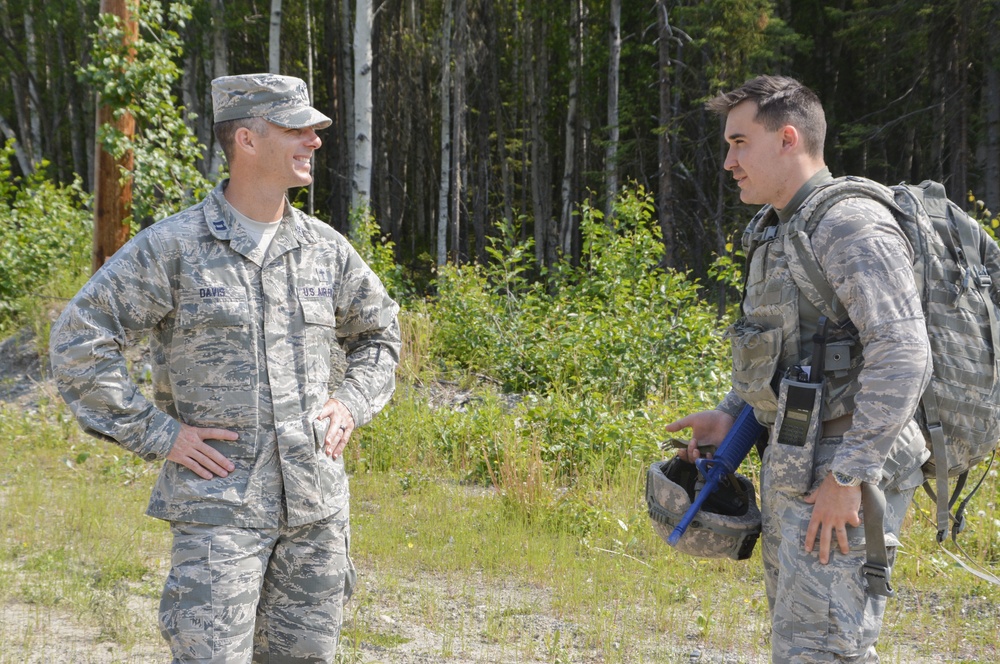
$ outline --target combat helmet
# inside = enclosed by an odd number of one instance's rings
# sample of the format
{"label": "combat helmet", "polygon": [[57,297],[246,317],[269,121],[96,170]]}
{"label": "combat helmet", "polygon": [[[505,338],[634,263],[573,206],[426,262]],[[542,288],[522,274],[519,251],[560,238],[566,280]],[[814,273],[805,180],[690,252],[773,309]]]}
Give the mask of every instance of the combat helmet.
{"label": "combat helmet", "polygon": [[[729,474],[721,482],[674,546],[680,552],[700,557],[744,560],[750,557],[761,531],[761,514],[757,505],[754,486],[747,477],[737,474]],[[700,486],[700,475],[695,465],[676,456],[668,461],[653,462],[647,473],[646,497],[649,514],[655,531],[666,543],[674,528],[691,505]]]}

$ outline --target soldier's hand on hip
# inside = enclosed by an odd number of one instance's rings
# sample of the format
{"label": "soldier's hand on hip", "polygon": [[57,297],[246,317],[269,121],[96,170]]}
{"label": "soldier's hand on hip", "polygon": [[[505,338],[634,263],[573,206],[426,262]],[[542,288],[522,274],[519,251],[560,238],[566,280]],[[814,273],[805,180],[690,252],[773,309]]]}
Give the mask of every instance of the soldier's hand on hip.
{"label": "soldier's hand on hip", "polygon": [[180,432],[166,458],[186,467],[203,479],[211,479],[215,476],[225,477],[236,468],[232,462],[205,441],[210,440],[225,440],[234,441],[238,439],[238,434],[232,431],[222,429],[193,427],[182,423]]}
{"label": "soldier's hand on hip", "polygon": [[814,548],[816,538],[819,537],[819,560],[823,565],[829,562],[832,548],[835,544],[843,555],[850,552],[847,530],[848,527],[860,526],[861,486],[840,486],[834,480],[832,474],[828,473],[817,489],[803,498],[805,502],[814,506],[807,530],[804,549],[809,554]]}
{"label": "soldier's hand on hip", "polygon": [[355,423],[352,414],[341,402],[335,399],[328,399],[316,420],[329,419],[329,427],[325,436],[324,447],[325,453],[333,459],[337,459],[342,453],[355,427]]}

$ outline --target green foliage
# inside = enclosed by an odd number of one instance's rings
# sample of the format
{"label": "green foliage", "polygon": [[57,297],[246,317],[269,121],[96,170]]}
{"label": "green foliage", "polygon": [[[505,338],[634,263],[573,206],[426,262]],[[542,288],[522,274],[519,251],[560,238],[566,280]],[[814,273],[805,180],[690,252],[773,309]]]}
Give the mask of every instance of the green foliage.
{"label": "green foliage", "polygon": [[745,254],[741,249],[734,249],[734,243],[731,241],[726,244],[726,253],[722,255],[717,255],[708,269],[708,276],[724,286],[737,292],[742,292],[743,284],[743,270],[745,262]]}
{"label": "green foliage", "polygon": [[181,210],[202,197],[212,188],[196,167],[202,149],[185,121],[185,111],[170,92],[182,75],[178,63],[183,51],[182,38],[169,25],[182,27],[192,14],[188,2],[169,2],[166,15],[160,1],[152,0],[133,5],[139,27],[138,37],[127,45],[119,17],[102,13],[94,40],[92,61],[78,72],[79,79],[98,91],[101,103],[115,109],[116,118],[128,112],[136,119],[136,133],[131,140],[121,132],[108,125],[101,127],[98,138],[104,149],[118,159],[130,150],[134,153],[135,170],[121,174],[124,179],[133,178],[133,221],[152,221]]}
{"label": "green foliage", "polygon": [[976,219],[991,238],[998,241],[998,229],[1000,229],[1000,214],[997,214],[986,208],[985,203],[981,200],[976,198],[972,192],[968,192],[968,202],[971,209],[970,214]]}
{"label": "green foliage", "polygon": [[380,278],[391,296],[397,300],[412,294],[413,289],[407,280],[402,267],[395,260],[394,243],[383,234],[369,207],[353,209],[349,226],[357,236],[350,238],[352,244],[361,257]]}
{"label": "green foliage", "polygon": [[92,229],[92,214],[87,210],[89,198],[82,190],[79,180],[68,186],[59,185],[48,179],[45,163],[40,164],[34,173],[24,178],[13,178],[11,170],[12,145],[9,141],[0,151],[0,330],[14,317],[25,309],[27,299],[37,299],[41,292],[51,294],[49,281],[59,272],[89,266]]}
{"label": "green foliage", "polygon": [[443,268],[438,281],[439,295],[435,309],[437,352],[461,368],[493,376],[509,391],[547,394],[563,389],[612,401],[633,409],[652,397],[685,400],[689,398],[712,399],[722,387],[725,358],[714,313],[701,301],[698,285],[684,274],[658,267],[663,252],[650,197],[642,188],[634,192],[626,190],[617,202],[613,219],[606,221],[600,211],[586,204],[580,212],[584,251],[579,267],[562,261],[541,282],[529,279],[533,257],[532,240],[518,240],[520,230],[511,224],[498,226],[499,235],[488,250],[496,261],[487,266],[475,265]]}
{"label": "green foliage", "polygon": [[711,0],[677,7],[677,13],[689,24],[694,44],[706,54],[707,60],[704,73],[708,80],[708,87],[713,93],[720,88],[732,88],[751,76],[771,70],[788,53],[801,52],[807,47],[807,41],[788,27],[775,13],[775,3],[771,0]]}
{"label": "green foliage", "polygon": [[701,300],[698,285],[684,274],[658,266],[663,251],[650,196],[641,188],[621,194],[612,219],[604,219],[602,212],[586,204],[581,211],[582,261],[577,267],[564,260],[540,280],[532,279],[533,241],[521,239],[517,224],[501,224],[488,250],[494,260],[490,264],[442,268],[438,282],[438,296],[431,309],[434,325],[433,354],[455,368],[491,378],[508,392],[527,393],[516,410],[519,426],[512,431],[495,422],[488,443],[481,444],[487,465],[467,464],[474,480],[487,481],[511,491],[515,503],[531,508],[535,487],[579,481],[584,476],[614,474],[628,460],[647,460],[659,452],[656,446],[672,404],[712,406],[727,386],[728,358],[712,308]]}

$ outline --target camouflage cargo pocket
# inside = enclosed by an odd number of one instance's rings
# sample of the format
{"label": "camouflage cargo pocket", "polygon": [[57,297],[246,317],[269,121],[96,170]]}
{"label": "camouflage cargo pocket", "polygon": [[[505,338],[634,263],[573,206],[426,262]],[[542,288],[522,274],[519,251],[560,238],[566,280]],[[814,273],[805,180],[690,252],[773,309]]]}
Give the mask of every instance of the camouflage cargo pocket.
{"label": "camouflage cargo pocket", "polygon": [[730,326],[727,334],[731,340],[733,361],[732,382],[734,391],[759,413],[774,413],[778,407],[778,400],[772,385],[772,381],[776,373],[780,355],[782,340],[782,332],[780,328],[766,329],[754,323],[749,323],[744,319]]}

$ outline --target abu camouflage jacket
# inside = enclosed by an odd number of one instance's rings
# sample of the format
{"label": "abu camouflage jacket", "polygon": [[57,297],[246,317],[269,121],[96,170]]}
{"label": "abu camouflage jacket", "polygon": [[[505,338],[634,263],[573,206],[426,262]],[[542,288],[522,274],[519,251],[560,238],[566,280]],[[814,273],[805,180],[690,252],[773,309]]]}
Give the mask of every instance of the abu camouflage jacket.
{"label": "abu camouflage jacket", "polygon": [[752,405],[760,422],[773,425],[777,410],[776,382],[792,365],[808,365],[812,350],[812,339],[820,314],[796,284],[790,271],[797,269],[793,241],[810,242],[823,271],[858,332],[860,348],[845,342],[836,364],[827,352],[828,388],[823,418],[827,421],[850,414],[852,419],[831,469],[868,482],[878,482],[885,460],[900,431],[913,416],[930,375],[930,352],[921,304],[912,271],[913,251],[898,225],[884,205],[869,199],[851,198],[835,204],[808,237],[795,237],[794,222],[810,212],[809,193],[832,179],[825,169],[808,182],[781,214],[766,206],[746,229],[745,246],[750,251],[742,318],[729,329],[733,347],[733,389],[717,408],[735,416],[746,402]]}
{"label": "abu camouflage jacket", "polygon": [[[86,432],[113,441],[149,461],[167,456],[183,422],[191,426],[225,428],[239,433],[237,441],[208,441],[236,465],[228,476],[204,480],[179,464],[166,460],[150,499],[148,515],[169,520],[273,528],[284,518],[293,526],[324,518],[348,506],[348,485],[342,459],[332,460],[322,450],[327,421],[316,422],[319,411],[331,395],[348,407],[358,427],[367,423],[390,400],[399,350],[398,308],[374,273],[338,232],[288,205],[266,256],[233,218],[220,184],[204,201],[140,232],[102,267],[68,305],[51,331],[50,358],[59,389]],[[130,377],[122,350],[149,336],[153,381],[153,401],[146,400]],[[336,342],[345,350],[348,364],[344,382],[330,395],[331,347]]]}

